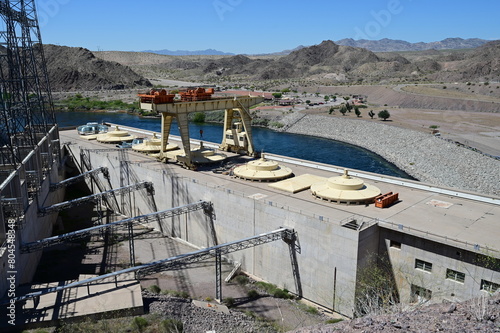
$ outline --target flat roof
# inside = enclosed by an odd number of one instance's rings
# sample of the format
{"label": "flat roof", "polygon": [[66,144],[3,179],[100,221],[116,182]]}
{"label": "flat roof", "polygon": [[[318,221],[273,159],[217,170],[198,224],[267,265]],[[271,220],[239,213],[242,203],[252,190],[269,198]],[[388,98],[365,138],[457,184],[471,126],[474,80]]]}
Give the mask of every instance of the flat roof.
{"label": "flat roof", "polygon": [[[202,183],[216,184],[219,189],[225,189],[256,200],[261,200],[272,205],[318,218],[326,222],[335,223],[357,216],[365,221],[377,222],[381,226],[473,251],[480,251],[485,247],[500,252],[500,244],[498,240],[500,236],[500,197],[436,186],[430,184],[350,169],[348,174],[362,179],[368,184],[376,185],[383,194],[388,192],[399,193],[399,202],[387,208],[377,208],[373,205],[348,205],[329,202],[315,198],[308,189],[293,193],[272,187],[266,182],[248,181],[220,173],[215,173],[210,170],[202,171],[190,171],[179,166],[175,171],[177,175],[197,180]],[[281,164],[291,168],[296,177],[308,175],[327,178],[341,175],[344,168],[266,153],[266,158],[279,160]],[[81,139],[76,130],[60,132],[61,141],[76,143],[84,148],[115,148],[107,144]],[[147,161],[148,168],[172,168],[173,163],[152,162],[153,158],[128,149],[130,159],[137,162]],[[181,140],[170,134],[169,140]],[[150,132],[138,129],[137,132]],[[206,147],[212,144],[203,142]],[[225,153],[230,157],[235,154]],[[119,152],[110,152],[111,155]]]}

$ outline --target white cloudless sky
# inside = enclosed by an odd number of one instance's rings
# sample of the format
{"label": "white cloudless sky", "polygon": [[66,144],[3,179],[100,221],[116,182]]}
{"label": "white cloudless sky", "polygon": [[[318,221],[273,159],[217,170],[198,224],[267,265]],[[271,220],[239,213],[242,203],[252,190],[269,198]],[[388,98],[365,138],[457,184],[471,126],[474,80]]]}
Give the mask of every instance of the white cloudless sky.
{"label": "white cloudless sky", "polygon": [[411,42],[425,42],[438,41],[449,37],[476,38],[491,40],[500,39],[500,0],[453,1],[442,0],[360,0],[356,1],[324,0],[287,1],[283,0],[201,0],[178,1],[164,0],[148,1],[114,0],[38,0],[36,2],[43,43],[87,48],[91,50],[109,50],[134,51],[167,49],[172,50],[202,50],[210,48],[238,54],[270,53],[294,48],[300,45],[313,45],[329,39],[334,41],[345,38],[378,40],[385,38],[405,40]]}

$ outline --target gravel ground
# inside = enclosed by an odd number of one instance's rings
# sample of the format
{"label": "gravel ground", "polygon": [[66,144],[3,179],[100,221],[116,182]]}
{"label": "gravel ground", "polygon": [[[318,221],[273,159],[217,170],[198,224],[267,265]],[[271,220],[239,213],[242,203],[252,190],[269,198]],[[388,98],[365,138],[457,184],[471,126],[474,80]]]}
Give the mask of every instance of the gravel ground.
{"label": "gravel ground", "polygon": [[419,307],[410,311],[394,313],[389,315],[371,316],[370,315],[360,318],[331,325],[320,325],[296,330],[292,333],[369,333],[382,332],[386,333],[407,332],[421,333],[442,332],[478,332],[487,333],[500,332],[499,315],[500,317],[500,297],[497,295],[492,297],[486,297],[475,299],[461,303],[453,303],[437,304]]}
{"label": "gravel ground", "polygon": [[149,312],[158,314],[168,318],[178,320],[183,323],[184,332],[203,332],[214,331],[218,333],[228,333],[239,332],[243,333],[258,332],[277,332],[273,326],[258,320],[241,312],[230,310],[229,314],[208,309],[201,308],[194,305],[191,300],[163,295],[153,294],[143,290],[143,297],[149,301]]}
{"label": "gravel ground", "polygon": [[500,161],[432,135],[388,125],[378,120],[364,120],[314,115],[306,115],[295,113],[281,120],[285,125],[284,130],[291,133],[317,136],[345,142],[365,148],[381,156],[420,181],[436,185],[492,195],[500,196]]}

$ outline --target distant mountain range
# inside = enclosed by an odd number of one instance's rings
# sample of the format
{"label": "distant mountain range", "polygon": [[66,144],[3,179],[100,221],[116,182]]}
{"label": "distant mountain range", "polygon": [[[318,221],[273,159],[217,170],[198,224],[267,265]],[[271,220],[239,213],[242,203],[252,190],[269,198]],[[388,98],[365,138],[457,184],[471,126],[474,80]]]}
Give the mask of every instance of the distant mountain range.
{"label": "distant mountain range", "polygon": [[164,55],[180,56],[187,55],[236,55],[233,53],[228,53],[220,51],[213,49],[199,50],[195,51],[179,50],[173,51],[165,49],[161,50],[151,50],[139,51],[141,52],[152,53]]}
{"label": "distant mountain range", "polygon": [[424,42],[412,43],[406,41],[400,40],[387,39],[387,38],[379,40],[355,40],[348,38],[349,39],[344,39],[334,42],[339,45],[340,45],[364,48],[374,52],[412,51],[418,51],[434,49],[436,50],[449,49],[460,49],[475,48],[486,44],[489,40],[474,38],[467,39],[457,38],[448,38],[440,41],[425,43]]}
{"label": "distant mountain range", "polygon": [[[415,51],[429,50],[433,49],[437,50],[448,49],[462,49],[475,48],[483,45],[490,40],[475,38],[464,39],[460,38],[448,38],[440,41],[425,43],[426,42],[411,43],[406,41],[389,39],[385,38],[380,40],[355,40],[350,38],[346,38],[334,42],[338,45],[357,47],[364,48],[373,52]],[[146,50],[141,52],[155,53],[155,54],[179,56],[186,55],[235,55],[234,53],[224,52],[213,49],[200,50],[194,51],[181,50],[173,51],[164,49],[162,50]],[[253,54],[254,56],[273,55],[279,56],[282,55],[287,55],[293,52],[306,47],[301,45],[293,49],[265,54]]]}

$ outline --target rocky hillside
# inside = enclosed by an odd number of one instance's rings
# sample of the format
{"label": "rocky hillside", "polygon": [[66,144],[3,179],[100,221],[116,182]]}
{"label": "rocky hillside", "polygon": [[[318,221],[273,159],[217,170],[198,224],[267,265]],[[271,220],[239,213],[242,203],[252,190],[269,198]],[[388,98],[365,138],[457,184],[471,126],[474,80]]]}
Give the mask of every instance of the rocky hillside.
{"label": "rocky hillside", "polygon": [[451,333],[462,332],[478,332],[487,333],[500,332],[500,297],[498,295],[491,297],[487,296],[480,298],[471,300],[461,303],[450,303],[436,304],[429,306],[421,306],[411,310],[385,315],[371,315],[357,319],[329,325],[323,325],[295,330],[293,333],[366,333],[384,332],[388,333],[405,332],[447,332]]}
{"label": "rocky hillside", "polygon": [[98,58],[89,50],[81,48],[51,45],[44,45],[44,51],[46,59],[49,78],[51,84],[52,90],[57,91],[123,89],[141,87],[148,87],[152,85],[148,80],[134,72],[131,68],[115,62],[106,61]]}
{"label": "rocky hillside", "polygon": [[96,52],[95,55],[103,60],[112,60],[128,66],[141,75],[153,79],[167,79],[215,83],[222,84],[226,82],[253,82],[280,79],[312,79],[324,84],[334,84],[339,82],[364,82],[368,83],[422,81],[448,82],[493,81],[498,79],[500,52],[500,42],[490,42],[475,49],[443,51],[431,50],[422,51],[374,53],[364,48],[339,45],[331,41],[324,41],[318,45],[300,48],[284,56],[265,57],[240,55],[232,56],[170,56],[136,52]]}
{"label": "rocky hillside", "polygon": [[396,56],[390,59],[380,58],[372,52],[365,49],[346,46],[340,46],[330,41],[323,41],[321,44],[302,48],[292,52],[286,56],[274,58],[252,58],[241,55],[217,59],[193,61],[185,59],[167,62],[164,66],[173,69],[190,70],[189,75],[196,75],[197,71],[192,70],[198,68],[198,75],[202,73],[204,80],[216,77],[221,78],[229,76],[238,76],[253,80],[262,80],[292,78],[306,78],[317,74],[328,73],[356,74],[357,69],[367,64],[373,64],[385,76],[395,75],[394,71],[400,70],[410,62],[401,56]]}

